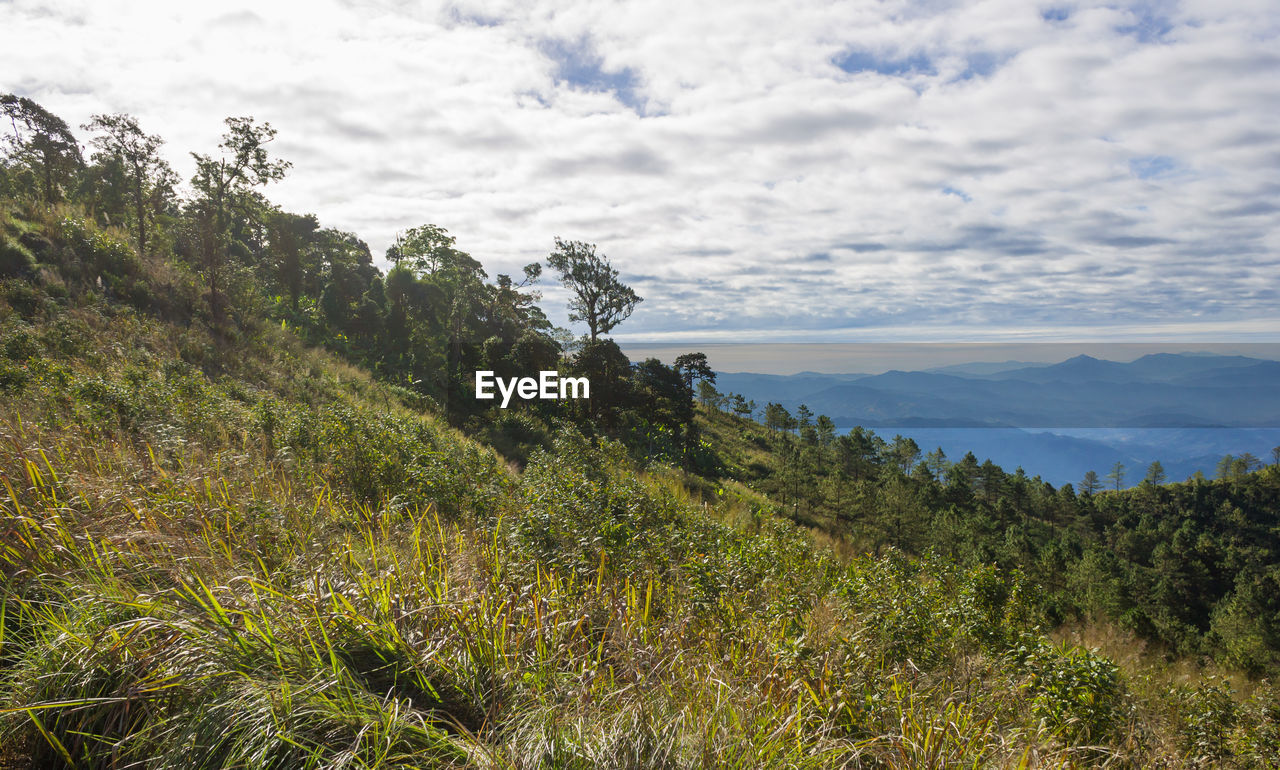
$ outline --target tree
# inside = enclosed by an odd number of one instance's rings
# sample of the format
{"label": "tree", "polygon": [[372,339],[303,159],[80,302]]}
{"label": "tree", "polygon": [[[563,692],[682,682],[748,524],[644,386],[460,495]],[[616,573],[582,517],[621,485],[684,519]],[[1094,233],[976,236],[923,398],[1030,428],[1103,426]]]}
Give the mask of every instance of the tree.
{"label": "tree", "polygon": [[927,471],[932,479],[939,480],[943,478],[949,465],[945,453],[941,447],[937,447],[936,449],[925,456],[924,463]]}
{"label": "tree", "polygon": [[812,426],[813,412],[804,404],[800,404],[797,408],[796,415],[796,427],[802,432]]}
{"label": "tree", "polygon": [[1118,460],[1113,466],[1111,470],[1107,475],[1107,479],[1112,482],[1115,490],[1119,490],[1122,488],[1125,476],[1125,465]]}
{"label": "tree", "polygon": [[706,355],[700,352],[679,355],[674,362],[674,368],[680,375],[688,389],[692,392],[694,380],[699,380],[705,383],[714,384],[716,380],[716,373],[711,369]]}
{"label": "tree", "polygon": [[595,245],[577,241],[564,241],[556,237],[556,249],[548,256],[548,265],[559,272],[561,281],[574,295],[569,304],[571,322],[587,322],[590,339],[594,342],[600,334],[606,334],[629,316],[642,299],[629,287],[619,281],[617,272],[603,255],[597,255]]}
{"label": "tree", "polygon": [[644,422],[648,423],[648,451],[651,457],[655,454],[654,427],[664,428],[674,443],[671,448],[679,450],[687,463],[689,454],[696,445],[695,413],[691,393],[679,371],[664,364],[656,358],[649,358],[635,366],[634,375]]}
{"label": "tree", "polygon": [[433,224],[424,224],[397,235],[396,241],[387,250],[387,259],[397,265],[403,264],[420,277],[440,276],[447,279],[472,278],[478,281],[486,277],[480,263],[468,254],[456,248],[456,239],[445,229]]}
{"label": "tree", "polygon": [[826,415],[819,415],[815,422],[815,429],[819,443],[824,447],[829,447],[834,443],[836,432],[836,428],[831,418]]}
{"label": "tree", "polygon": [[908,474],[915,465],[920,456],[920,450],[918,445],[912,438],[895,435],[893,442],[888,451],[888,457],[903,474]]}
{"label": "tree", "polygon": [[704,406],[719,410],[726,399],[710,382],[703,380],[698,382],[697,392],[700,403]]}
{"label": "tree", "polygon": [[147,135],[140,128],[135,118],[126,114],[97,114],[82,129],[103,132],[92,141],[99,150],[99,156],[112,159],[120,164],[125,173],[128,190],[133,206],[133,226],[140,256],[145,256],[148,239],[148,220],[154,218],[155,210],[163,205],[163,201],[171,197],[177,177],[167,162],[158,152],[164,141],[157,135]]}
{"label": "tree", "polygon": [[3,93],[0,97],[0,112],[8,122],[10,131],[5,137],[9,158],[26,167],[38,178],[45,203],[55,203],[62,197],[61,188],[84,163],[78,143],[65,121],[45,109],[31,99]]}
{"label": "tree", "polygon": [[210,302],[216,319],[220,314],[219,273],[229,245],[229,235],[232,207],[253,208],[261,201],[254,188],[282,179],[291,164],[285,161],[270,159],[266,145],[274,139],[277,131],[268,123],[257,125],[252,117],[230,117],[225,120],[228,130],[219,145],[220,157],[194,153],[196,172],[191,181],[196,192],[195,213],[200,233],[201,251],[210,291]]}
{"label": "tree", "polygon": [[771,402],[766,405],[764,412],[764,422],[770,433],[774,433],[780,430],[786,430],[792,419],[791,414],[780,404]]}
{"label": "tree", "polygon": [[1085,474],[1080,486],[1082,493],[1089,495],[1096,493],[1101,487],[1101,483],[1095,470],[1088,470]]}
{"label": "tree", "polygon": [[1167,477],[1162,465],[1157,459],[1149,465],[1143,482],[1156,485],[1163,484]]}
{"label": "tree", "polygon": [[288,295],[290,309],[297,311],[300,297],[305,291],[307,277],[317,277],[320,272],[316,250],[312,247],[320,224],[314,215],[302,216],[285,212],[274,212],[269,223],[272,261],[277,285]]}
{"label": "tree", "polygon": [[634,395],[631,377],[632,366],[628,358],[612,340],[606,339],[587,343],[578,351],[569,368],[570,376],[586,376],[592,384],[592,397],[579,403],[579,408],[585,409],[606,432],[612,433],[618,428],[623,412],[631,406]]}

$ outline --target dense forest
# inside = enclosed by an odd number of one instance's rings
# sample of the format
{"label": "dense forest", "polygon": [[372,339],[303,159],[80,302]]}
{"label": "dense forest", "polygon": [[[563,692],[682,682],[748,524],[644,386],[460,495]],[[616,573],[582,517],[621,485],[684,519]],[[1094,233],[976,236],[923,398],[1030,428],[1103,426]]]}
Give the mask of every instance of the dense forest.
{"label": "dense forest", "polygon": [[[753,405],[718,391],[705,355],[632,363],[608,335],[641,301],[593,244],[553,238],[544,265],[570,290],[570,322],[586,325],[583,337],[553,327],[538,305],[542,263],[492,279],[442,226],[407,228],[388,251],[384,273],[359,237],[275,207],[262,191],[290,168],[272,153],[273,128],[249,118],[229,118],[222,145],[194,158],[195,176],[180,181],[162,157],[163,142],[126,115],[98,115],[83,127],[91,152],[65,122],[32,101],[0,96],[5,119],[0,202],[0,767],[518,767],[1275,766],[1280,763],[1280,702],[1268,679],[1280,664],[1279,469],[1227,461],[1220,479],[1168,484],[1154,471],[1137,489],[1104,491],[1096,479],[1060,489],[969,455],[957,460],[861,429],[839,436],[825,416]],[[477,368],[509,376],[548,368],[591,378],[592,399],[497,406],[471,397]]]}

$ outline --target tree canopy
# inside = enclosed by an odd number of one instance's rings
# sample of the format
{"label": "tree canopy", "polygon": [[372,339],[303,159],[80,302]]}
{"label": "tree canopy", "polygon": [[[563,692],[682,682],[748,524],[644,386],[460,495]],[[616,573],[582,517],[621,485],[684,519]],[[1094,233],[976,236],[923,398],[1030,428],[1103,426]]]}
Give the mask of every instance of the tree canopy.
{"label": "tree canopy", "polygon": [[578,241],[566,241],[556,237],[556,247],[547,260],[550,267],[558,271],[562,282],[574,295],[569,304],[571,322],[585,322],[588,326],[590,339],[594,341],[602,334],[606,334],[628,317],[642,300],[633,290],[620,281],[618,272],[604,255],[596,253],[596,245]]}

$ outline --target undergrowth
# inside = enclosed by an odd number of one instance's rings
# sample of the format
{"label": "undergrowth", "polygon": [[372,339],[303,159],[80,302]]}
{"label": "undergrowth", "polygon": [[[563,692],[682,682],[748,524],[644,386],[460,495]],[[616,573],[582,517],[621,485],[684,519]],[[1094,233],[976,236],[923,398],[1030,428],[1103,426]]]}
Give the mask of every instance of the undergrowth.
{"label": "undergrowth", "polygon": [[10,282],[0,311],[0,767],[168,768],[491,767],[497,768],[1278,766],[1280,709],[1270,684],[1257,683],[1246,698],[1223,679],[1178,677],[1156,667],[1127,665],[1045,635],[1028,580],[991,566],[963,567],[943,557],[837,556],[741,485],[690,480],[674,470],[637,471],[623,448],[564,429],[516,475],[496,454],[412,408],[420,405],[270,325],[238,327],[232,339],[193,320],[185,326],[94,297],[29,296]]}

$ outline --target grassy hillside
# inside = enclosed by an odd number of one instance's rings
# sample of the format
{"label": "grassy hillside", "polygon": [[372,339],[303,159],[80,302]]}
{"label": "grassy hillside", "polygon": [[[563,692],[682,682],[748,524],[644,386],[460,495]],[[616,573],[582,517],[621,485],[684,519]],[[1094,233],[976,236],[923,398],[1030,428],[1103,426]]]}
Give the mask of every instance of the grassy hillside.
{"label": "grassy hillside", "polygon": [[520,472],[431,414],[429,402],[302,344],[292,331],[256,312],[251,296],[231,305],[231,323],[201,311],[195,277],[176,260],[132,257],[118,235],[64,211],[43,217],[8,214],[9,242],[32,252],[25,272],[0,286],[0,767],[778,767],[1275,765],[1280,759],[1280,714],[1272,685],[1138,660],[1117,662],[1050,636],[1037,585],[1016,569],[939,555],[913,560],[887,542],[863,556],[856,536],[833,551],[789,518],[839,530],[801,502],[772,449],[723,431],[755,429],[713,418],[703,437],[737,481],[699,479],[657,463],[642,471],[624,446],[563,426]]}
{"label": "grassy hillside", "polygon": [[705,407],[698,414],[702,434],[718,452],[720,472],[771,496],[791,520],[843,540],[853,550],[880,553],[889,547],[915,554],[938,553],[969,567],[988,564],[1019,571],[1039,587],[1035,606],[1052,625],[1110,624],[1168,659],[1214,660],[1257,677],[1274,675],[1280,662],[1280,584],[1275,583],[1280,557],[1280,535],[1274,525],[1280,506],[1280,466],[1213,480],[1195,478],[1183,483],[1144,483],[1122,492],[1054,487],[1018,471],[1010,473],[970,455],[953,462],[939,451],[924,453],[908,439],[886,440],[862,430],[840,437],[807,427],[796,432],[774,429]]}

